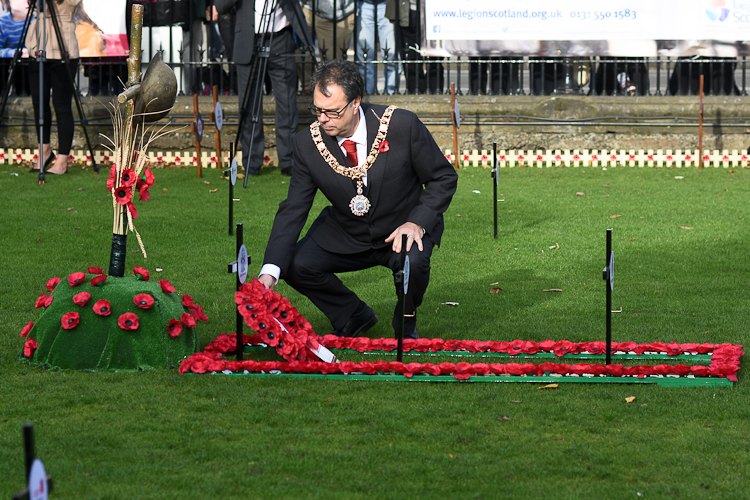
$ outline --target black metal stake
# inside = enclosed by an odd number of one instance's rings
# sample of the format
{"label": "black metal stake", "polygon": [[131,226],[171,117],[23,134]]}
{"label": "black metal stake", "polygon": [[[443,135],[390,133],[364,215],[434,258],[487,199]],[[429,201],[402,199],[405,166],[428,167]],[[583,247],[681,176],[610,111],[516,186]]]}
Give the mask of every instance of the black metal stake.
{"label": "black metal stake", "polygon": [[498,233],[498,214],[497,199],[498,175],[497,152],[497,143],[493,141],[493,165],[492,174],[493,182],[493,188],[494,222],[494,238],[497,239]]}
{"label": "black metal stake", "polygon": [[234,142],[230,142],[229,149],[230,166],[229,171],[229,201],[228,212],[229,224],[228,223],[229,230],[228,230],[230,237],[233,233],[233,197],[234,183],[232,177],[231,165],[234,160]]}
{"label": "black metal stake", "polygon": [[[31,470],[33,463],[36,459],[35,450],[35,444],[33,426],[31,423],[25,423],[23,427],[24,445],[26,485],[28,485],[30,477]],[[27,486],[27,487],[15,494],[12,498],[14,500],[28,500],[30,497],[30,492]],[[54,487],[54,482],[52,478],[48,476],[47,479],[48,494],[52,492]]]}
{"label": "black metal stake", "polygon": [[612,290],[612,275],[613,269],[611,269],[612,241],[611,242],[612,229],[607,229],[606,236],[606,264],[604,270],[604,277],[606,289],[606,363],[607,365],[611,364],[611,316],[612,304],[611,300]]}
{"label": "black metal stake", "polygon": [[27,422],[23,427],[24,445],[25,461],[26,483],[29,479],[32,465],[36,457],[35,454],[35,445],[33,424]]}
{"label": "black metal stake", "polygon": [[406,295],[404,292],[404,287],[406,280],[406,259],[407,253],[406,249],[407,241],[407,235],[402,233],[400,271],[397,272],[396,277],[396,285],[397,283],[399,302],[397,308],[400,312],[400,316],[399,327],[397,333],[397,361],[402,363],[403,357],[403,342],[405,327],[405,315]]}
{"label": "black metal stake", "polygon": [[[242,361],[243,357],[244,342],[243,341],[243,318],[238,309],[236,312],[236,357],[237,361]],[[240,251],[243,244],[243,223],[237,223],[236,228],[236,251],[235,255],[239,256]],[[240,277],[240,263],[238,259],[237,263],[236,284],[237,291],[239,291],[241,286]]]}

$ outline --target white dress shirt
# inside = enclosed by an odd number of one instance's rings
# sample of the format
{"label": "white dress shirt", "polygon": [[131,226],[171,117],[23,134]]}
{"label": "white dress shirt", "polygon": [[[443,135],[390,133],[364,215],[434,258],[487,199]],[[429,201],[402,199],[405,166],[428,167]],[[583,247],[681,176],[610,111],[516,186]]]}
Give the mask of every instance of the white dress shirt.
{"label": "white dress shirt", "polygon": [[[275,9],[268,22],[268,28],[267,32],[278,32],[290,25],[291,23],[286,17],[282,9],[277,0]],[[265,0],[255,0],[255,33],[260,33],[260,29],[262,22],[262,15],[265,3]]]}

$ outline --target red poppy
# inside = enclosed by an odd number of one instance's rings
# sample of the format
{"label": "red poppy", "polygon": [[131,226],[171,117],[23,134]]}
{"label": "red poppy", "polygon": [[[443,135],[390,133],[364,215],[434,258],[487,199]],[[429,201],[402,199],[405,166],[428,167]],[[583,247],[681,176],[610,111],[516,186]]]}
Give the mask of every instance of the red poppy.
{"label": "red poppy", "polygon": [[192,315],[196,322],[199,321],[208,321],[208,318],[203,311],[203,310],[202,306],[196,306],[196,308],[190,310],[190,314]]}
{"label": "red poppy", "polygon": [[53,301],[54,297],[54,296],[50,294],[46,299],[44,303],[44,306],[45,308],[50,306]]}
{"label": "red poppy", "polygon": [[45,303],[48,298],[46,294],[46,292],[42,292],[42,295],[36,299],[35,308],[45,307]]}
{"label": "red poppy", "polygon": [[150,169],[151,168],[145,167],[142,177],[147,187],[149,188],[153,186],[155,181],[155,177]]}
{"label": "red poppy", "polygon": [[75,303],[80,306],[84,306],[87,302],[89,299],[91,295],[89,292],[81,292],[77,294],[73,297],[74,304]]}
{"label": "red poppy", "polygon": [[106,182],[107,190],[110,192],[114,189],[115,185],[115,178],[113,177],[109,177]]}
{"label": "red poppy", "polygon": [[187,294],[186,294],[182,296],[182,305],[191,309],[193,309],[197,307],[193,300],[191,296]]}
{"label": "red poppy", "polygon": [[144,268],[137,266],[133,268],[133,270],[137,280],[138,279],[145,281],[149,281],[150,277],[150,275],[148,271]]}
{"label": "red poppy", "polygon": [[389,151],[389,145],[388,141],[384,140],[380,143],[378,150],[379,149],[380,152],[385,152]]}
{"label": "red poppy", "polygon": [[111,313],[111,306],[109,301],[103,299],[96,302],[93,307],[93,311],[98,315],[103,316],[109,316]]}
{"label": "red poppy", "polygon": [[153,297],[148,294],[142,293],[136,295],[133,300],[135,304],[139,307],[143,309],[148,309],[152,307],[154,303]]}
{"label": "red poppy", "polygon": [[179,336],[182,331],[182,325],[180,321],[174,318],[170,320],[170,321],[167,327],[167,332],[171,335],[169,336],[175,337]]}
{"label": "red poppy", "polygon": [[82,272],[74,272],[76,273],[71,273],[67,278],[68,283],[69,282],[70,287],[76,286],[84,282],[86,278],[86,274]]}
{"label": "red poppy", "polygon": [[135,330],[138,328],[139,324],[138,316],[136,314],[128,312],[121,315],[118,319],[118,326],[125,330]]}
{"label": "red poppy", "polygon": [[132,197],[132,189],[124,187],[120,187],[115,189],[114,194],[117,202],[121,205],[125,205],[131,201]]}
{"label": "red poppy", "polygon": [[103,274],[100,274],[90,280],[90,285],[95,286],[103,282],[107,279],[107,275]]}
{"label": "red poppy", "polygon": [[168,280],[161,280],[157,282],[161,287],[161,288],[164,293],[174,293],[175,289]]}
{"label": "red poppy", "polygon": [[22,330],[20,334],[20,335],[22,338],[27,336],[31,329],[32,329],[34,324],[33,321],[30,321]]}
{"label": "red poppy", "polygon": [[33,339],[34,338],[28,337],[24,345],[24,355],[27,357],[32,357],[34,353],[34,352],[38,347],[38,342]]}
{"label": "red poppy", "polygon": [[123,170],[121,175],[120,182],[121,187],[129,187],[135,184],[137,179],[134,170],[129,168]]}
{"label": "red poppy", "polygon": [[60,283],[61,279],[58,277],[54,277],[47,281],[46,286],[49,291],[52,292],[56,286]]}
{"label": "red poppy", "polygon": [[128,211],[129,211],[132,218],[135,219],[138,217],[138,213],[136,208],[135,207],[135,206],[132,202],[132,201],[127,203],[126,207]]}
{"label": "red poppy", "polygon": [[78,312],[68,312],[62,316],[61,320],[62,328],[67,330],[72,329],[79,323],[80,318]]}
{"label": "red poppy", "polygon": [[89,267],[86,271],[90,274],[104,274],[104,272],[101,268],[97,267]]}
{"label": "red poppy", "polygon": [[139,193],[139,201],[147,201],[150,197],[150,192],[148,187],[144,184],[138,189]]}
{"label": "red poppy", "polygon": [[195,328],[196,324],[194,319],[190,313],[183,313],[180,318],[181,323],[185,326],[189,328]]}

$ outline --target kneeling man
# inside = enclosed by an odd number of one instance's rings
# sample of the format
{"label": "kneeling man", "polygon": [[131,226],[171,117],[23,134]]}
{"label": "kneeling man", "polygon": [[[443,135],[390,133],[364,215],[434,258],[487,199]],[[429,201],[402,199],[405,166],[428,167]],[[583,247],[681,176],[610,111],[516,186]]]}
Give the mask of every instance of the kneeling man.
{"label": "kneeling man", "polygon": [[[416,311],[421,303],[429,281],[431,251],[434,245],[439,245],[444,228],[443,216],[457,187],[457,175],[426,128],[414,113],[396,108],[362,103],[364,84],[355,62],[332,60],[321,64],[312,76],[313,104],[309,110],[319,118],[306,130],[299,132],[294,139],[294,166],[287,199],[280,204],[267,246],[259,279],[268,288],[273,288],[280,277],[311,300],[331,321],[337,335],[349,337],[362,335],[379,321],[370,307],[342,283],[335,273],[355,271],[380,265],[388,267],[395,273],[399,270],[401,250],[408,252],[410,264],[409,300],[406,305],[405,338],[417,338]],[[297,242],[318,189],[332,203],[322,211],[303,238]],[[393,321],[394,331],[400,323],[399,311],[395,311]],[[406,248],[401,248],[403,233],[408,237]]]}

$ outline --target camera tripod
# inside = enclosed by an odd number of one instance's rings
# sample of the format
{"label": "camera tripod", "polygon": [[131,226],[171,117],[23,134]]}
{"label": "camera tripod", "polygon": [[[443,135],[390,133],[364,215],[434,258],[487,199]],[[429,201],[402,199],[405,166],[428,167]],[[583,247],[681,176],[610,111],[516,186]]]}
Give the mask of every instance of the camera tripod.
{"label": "camera tripod", "polygon": [[[80,93],[70,68],[70,57],[62,37],[56,11],[52,0],[38,0],[30,4],[24,24],[20,40],[9,69],[7,84],[0,107],[0,124],[3,118],[15,69],[21,57],[22,50],[35,7],[41,15],[37,16],[37,35],[38,39],[36,57],[40,66],[39,77],[40,96],[39,101],[39,152],[38,156],[39,174],[39,183],[44,185],[45,179],[43,155],[44,99],[49,100],[49,96],[45,96],[43,83],[44,75],[43,66],[46,61],[46,11],[49,11],[49,16],[52,22],[59,48],[63,56],[64,64],[70,85],[74,90],[73,94],[80,117],[80,123],[82,127],[95,173],[99,173],[99,168],[96,162],[87,130],[87,120],[80,99]],[[42,25],[40,31],[39,26],[40,21]]]}
{"label": "camera tripod", "polygon": [[[250,143],[247,151],[243,148],[243,153],[251,156],[256,126],[262,126],[262,114],[263,90],[268,62],[268,58],[272,55],[271,49],[275,28],[275,14],[281,0],[265,0],[262,12],[258,31],[255,35],[255,44],[249,65],[250,69],[248,81],[244,94],[240,103],[239,119],[235,144],[241,144],[241,133],[246,121],[250,121]],[[250,161],[248,160],[245,170],[245,176],[243,187],[247,186]],[[310,39],[308,46],[311,54],[314,58]],[[306,25],[303,17],[299,24]],[[295,11],[295,16],[301,15]],[[304,34],[298,34],[301,38]]]}

